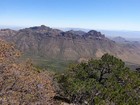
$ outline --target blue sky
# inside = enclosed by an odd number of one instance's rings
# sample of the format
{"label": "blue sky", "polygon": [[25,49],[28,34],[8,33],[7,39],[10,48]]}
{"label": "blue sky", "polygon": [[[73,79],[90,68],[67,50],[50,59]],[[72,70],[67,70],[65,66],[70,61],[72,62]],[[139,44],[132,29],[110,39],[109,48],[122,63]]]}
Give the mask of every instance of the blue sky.
{"label": "blue sky", "polygon": [[52,27],[69,27],[80,28],[97,29],[118,30],[135,30],[140,31],[140,0],[1,0],[0,3],[0,26],[18,26],[22,27],[37,26],[43,24]]}

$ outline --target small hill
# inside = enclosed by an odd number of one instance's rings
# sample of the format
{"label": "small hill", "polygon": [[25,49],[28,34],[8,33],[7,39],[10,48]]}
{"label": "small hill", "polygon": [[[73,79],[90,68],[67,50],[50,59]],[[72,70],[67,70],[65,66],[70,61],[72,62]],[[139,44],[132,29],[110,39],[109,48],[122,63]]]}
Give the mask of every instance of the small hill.
{"label": "small hill", "polygon": [[119,36],[117,37],[111,38],[112,40],[118,43],[129,43],[131,41],[128,41],[124,38]]}

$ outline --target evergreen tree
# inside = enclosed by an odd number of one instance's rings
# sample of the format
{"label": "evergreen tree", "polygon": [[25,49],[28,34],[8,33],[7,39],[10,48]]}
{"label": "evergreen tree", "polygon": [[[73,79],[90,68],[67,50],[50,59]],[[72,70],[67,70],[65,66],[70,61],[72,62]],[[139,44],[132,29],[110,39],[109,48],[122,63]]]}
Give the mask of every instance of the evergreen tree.
{"label": "evergreen tree", "polygon": [[94,105],[94,104],[101,105],[115,104],[116,105],[139,105],[140,103],[140,74],[136,72],[129,69],[130,68],[125,67],[125,63],[122,60],[108,54],[104,54],[99,60],[90,59],[87,63],[82,63],[74,65],[67,70],[64,74],[62,74],[57,77],[60,87],[63,91],[64,92],[60,94],[64,97],[68,97],[66,98],[69,99],[71,103],[81,104],[85,104]]}

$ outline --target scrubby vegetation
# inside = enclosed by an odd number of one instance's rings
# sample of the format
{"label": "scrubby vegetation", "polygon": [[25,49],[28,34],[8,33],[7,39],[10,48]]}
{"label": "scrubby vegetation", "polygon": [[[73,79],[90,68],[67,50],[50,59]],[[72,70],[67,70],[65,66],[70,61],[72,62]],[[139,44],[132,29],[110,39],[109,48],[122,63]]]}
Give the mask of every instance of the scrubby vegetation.
{"label": "scrubby vegetation", "polygon": [[47,69],[48,71],[57,72],[61,72],[65,71],[70,64],[75,63],[75,61],[70,61],[69,59],[69,61],[57,59],[46,59],[42,57],[25,55],[21,57],[20,57],[19,61],[25,61],[25,60],[30,58],[31,59],[32,59],[33,64],[38,68],[43,69]]}
{"label": "scrubby vegetation", "polygon": [[18,50],[16,50],[12,44],[9,44],[1,40],[0,41],[0,105],[54,105],[54,101],[52,99],[55,94],[54,92],[54,88],[52,86],[52,79],[50,75],[47,71],[45,72],[39,72],[39,70],[33,66],[30,60],[25,61],[27,62],[21,63],[16,63],[16,60],[20,53]]}
{"label": "scrubby vegetation", "polygon": [[[54,82],[51,74],[47,71],[42,71],[38,68],[37,68],[32,64],[31,60],[27,60],[19,63],[17,59],[21,54],[18,50],[16,50],[12,44],[7,43],[4,41],[0,40],[0,105],[56,105],[60,105],[53,99],[60,99],[60,103],[63,101],[80,105],[85,105],[83,104],[90,105],[140,105],[140,76],[139,69],[136,71],[131,70],[125,66],[125,63],[121,60],[115,57],[108,54],[103,55],[99,60],[92,59],[87,62],[83,62],[78,64],[73,64],[63,73],[58,74],[56,77],[58,84]],[[54,85],[56,86],[58,95],[55,92]]]}
{"label": "scrubby vegetation", "polygon": [[129,70],[129,68],[125,67],[125,63],[121,60],[113,56],[106,54],[104,55],[103,55],[101,59],[97,60],[92,59],[85,63],[81,63],[76,65],[74,65],[68,69],[65,73],[57,75],[57,79],[61,90],[58,91],[59,94],[58,97],[63,97],[71,103],[74,103],[80,105],[86,104],[91,105],[140,105],[140,75],[139,73],[135,71]]}

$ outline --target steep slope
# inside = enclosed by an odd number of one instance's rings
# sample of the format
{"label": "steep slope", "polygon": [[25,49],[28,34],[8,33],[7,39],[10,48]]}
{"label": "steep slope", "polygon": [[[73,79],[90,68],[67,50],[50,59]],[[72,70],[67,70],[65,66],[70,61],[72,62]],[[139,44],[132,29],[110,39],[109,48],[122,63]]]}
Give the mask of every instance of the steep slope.
{"label": "steep slope", "polygon": [[119,44],[105,37],[105,35],[101,34],[101,33],[94,30],[92,30],[86,33],[77,31],[68,31],[64,32],[57,29],[53,29],[43,25],[39,27],[33,27],[20,30],[17,33],[16,31],[16,35],[11,35],[10,39],[16,44],[17,48],[24,52],[26,55],[31,56],[37,56],[49,59],[53,59],[70,60],[74,60],[89,59],[92,57],[96,58],[101,57],[104,53],[108,53],[116,56],[126,61],[136,63],[140,63],[140,56],[139,58],[140,51],[140,47],[133,44]]}
{"label": "steep slope", "polygon": [[4,41],[0,40],[0,104],[3,105],[55,105],[53,99],[52,99],[54,95],[55,95],[53,86],[52,85],[52,81],[51,77],[47,71],[45,72],[37,72],[37,68],[35,68],[29,60],[27,62],[19,64],[20,63],[16,63],[16,59],[19,55],[19,51],[16,50],[13,45],[9,44]]}

